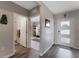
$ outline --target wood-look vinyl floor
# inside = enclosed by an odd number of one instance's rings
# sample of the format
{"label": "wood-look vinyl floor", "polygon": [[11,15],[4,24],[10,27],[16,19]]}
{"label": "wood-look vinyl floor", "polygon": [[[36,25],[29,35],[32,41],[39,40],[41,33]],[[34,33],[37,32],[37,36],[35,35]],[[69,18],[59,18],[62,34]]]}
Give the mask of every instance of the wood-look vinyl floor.
{"label": "wood-look vinyl floor", "polygon": [[49,51],[45,54],[43,56],[39,57],[39,52],[37,50],[30,48],[25,48],[21,46],[19,46],[17,47],[17,51],[15,55],[14,55],[9,58],[79,58],[79,50],[74,48],[69,47],[61,45],[53,45]]}
{"label": "wood-look vinyl floor", "polygon": [[20,45],[17,45],[16,47],[16,51],[15,55],[14,55],[9,58],[39,58],[39,51],[36,50],[31,48],[26,48]]}
{"label": "wood-look vinyl floor", "polygon": [[79,49],[77,49],[65,46],[61,45],[56,45],[52,46],[52,47],[47,53],[40,57],[43,58],[79,58]]}

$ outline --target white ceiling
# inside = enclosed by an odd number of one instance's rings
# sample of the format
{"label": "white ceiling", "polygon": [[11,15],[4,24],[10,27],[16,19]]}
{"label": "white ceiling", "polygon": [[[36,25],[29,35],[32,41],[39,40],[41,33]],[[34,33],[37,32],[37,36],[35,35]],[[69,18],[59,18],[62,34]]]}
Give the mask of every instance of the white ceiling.
{"label": "white ceiling", "polygon": [[52,11],[53,14],[65,13],[66,12],[79,9],[79,1],[43,1],[44,4],[48,7],[50,11]]}
{"label": "white ceiling", "polygon": [[11,1],[14,3],[28,10],[30,10],[38,5],[35,1]]}
{"label": "white ceiling", "polygon": [[[79,9],[79,1],[43,1],[44,5],[45,5],[49,8],[50,12],[51,10],[53,14],[56,14],[63,13],[75,10]],[[14,3],[28,10],[30,10],[35,7],[39,5],[34,1],[11,1]]]}

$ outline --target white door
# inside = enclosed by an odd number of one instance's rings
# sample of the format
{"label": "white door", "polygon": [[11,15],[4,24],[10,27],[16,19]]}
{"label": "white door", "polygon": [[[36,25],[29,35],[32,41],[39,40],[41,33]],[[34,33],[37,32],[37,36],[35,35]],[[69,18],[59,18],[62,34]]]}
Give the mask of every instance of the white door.
{"label": "white door", "polygon": [[[25,47],[27,47],[27,27],[28,17],[15,13],[14,14],[14,40],[17,40],[18,43],[21,43],[19,44]],[[17,36],[17,30],[20,30],[20,37]]]}
{"label": "white door", "polygon": [[58,23],[58,31],[57,29],[58,35],[58,39],[57,39],[59,44],[69,46],[71,46],[74,41],[74,19],[66,19],[68,18],[64,19],[66,18],[59,20]]}
{"label": "white door", "polygon": [[20,44],[25,47],[28,47],[26,46],[27,36],[27,29],[26,31],[27,27],[27,18],[23,16],[20,18]]}

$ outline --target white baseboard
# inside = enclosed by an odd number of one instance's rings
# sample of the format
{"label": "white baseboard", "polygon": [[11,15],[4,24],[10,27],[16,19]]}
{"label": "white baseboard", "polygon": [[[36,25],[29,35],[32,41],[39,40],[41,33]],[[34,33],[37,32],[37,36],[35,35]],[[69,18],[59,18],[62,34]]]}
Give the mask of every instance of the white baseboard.
{"label": "white baseboard", "polygon": [[51,48],[54,43],[48,47],[43,53],[40,53],[40,56],[42,56]]}
{"label": "white baseboard", "polygon": [[3,57],[3,58],[7,58],[14,55],[16,51],[15,49],[13,52],[14,53],[11,53]]}
{"label": "white baseboard", "polygon": [[73,46],[71,46],[72,48],[79,49],[79,47]]}
{"label": "white baseboard", "polygon": [[[64,45],[70,47],[77,49],[79,49],[79,47],[77,47],[73,45]],[[58,43],[54,43],[56,44],[63,45],[59,43]]]}

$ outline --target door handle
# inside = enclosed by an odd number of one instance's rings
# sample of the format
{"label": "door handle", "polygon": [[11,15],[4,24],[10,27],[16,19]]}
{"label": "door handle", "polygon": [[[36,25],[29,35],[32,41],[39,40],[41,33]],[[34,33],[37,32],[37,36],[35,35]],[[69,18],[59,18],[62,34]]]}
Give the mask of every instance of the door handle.
{"label": "door handle", "polygon": [[58,32],[60,32],[59,29]]}

